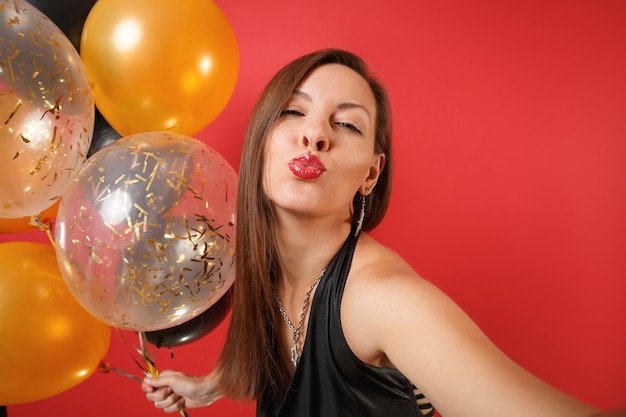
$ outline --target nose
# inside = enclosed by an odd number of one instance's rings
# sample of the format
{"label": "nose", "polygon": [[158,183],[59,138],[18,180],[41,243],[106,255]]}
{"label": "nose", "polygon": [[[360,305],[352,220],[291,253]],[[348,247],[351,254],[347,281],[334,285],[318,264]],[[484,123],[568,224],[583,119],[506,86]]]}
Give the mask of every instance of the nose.
{"label": "nose", "polygon": [[309,125],[302,136],[301,141],[303,146],[316,151],[326,151],[329,149],[330,143],[328,136],[324,130],[322,126],[317,126]]}

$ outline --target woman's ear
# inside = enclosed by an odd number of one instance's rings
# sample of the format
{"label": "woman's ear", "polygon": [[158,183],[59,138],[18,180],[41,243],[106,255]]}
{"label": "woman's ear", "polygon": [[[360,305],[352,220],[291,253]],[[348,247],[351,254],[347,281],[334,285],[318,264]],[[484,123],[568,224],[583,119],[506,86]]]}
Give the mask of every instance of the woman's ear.
{"label": "woman's ear", "polygon": [[368,174],[364,181],[359,190],[362,195],[369,195],[372,191],[376,184],[380,174],[384,168],[386,160],[385,155],[382,153],[374,155]]}

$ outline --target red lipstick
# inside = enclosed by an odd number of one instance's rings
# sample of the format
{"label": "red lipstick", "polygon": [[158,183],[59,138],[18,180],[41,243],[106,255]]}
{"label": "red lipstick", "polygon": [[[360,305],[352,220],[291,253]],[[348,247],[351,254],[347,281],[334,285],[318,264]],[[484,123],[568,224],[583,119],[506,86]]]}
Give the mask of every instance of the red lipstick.
{"label": "red lipstick", "polygon": [[304,154],[291,160],[288,165],[293,174],[299,178],[304,179],[314,179],[319,177],[325,172],[325,167],[322,163],[316,156],[309,154]]}

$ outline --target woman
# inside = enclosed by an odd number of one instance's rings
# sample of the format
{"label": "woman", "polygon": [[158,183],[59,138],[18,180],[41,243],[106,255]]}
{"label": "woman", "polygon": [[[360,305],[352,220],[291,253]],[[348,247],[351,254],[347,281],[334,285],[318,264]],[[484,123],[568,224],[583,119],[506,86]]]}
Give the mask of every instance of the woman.
{"label": "woman", "polygon": [[443,416],[626,416],[626,412],[603,413],[563,394],[529,374],[506,357],[446,295],[417,275],[404,260],[366,234],[381,221],[387,208],[391,185],[391,117],[387,94],[359,57],[341,50],[322,50],[299,58],[278,72],[267,86],[255,108],[247,132],[240,166],[235,297],[227,341],[215,372],[199,378],[168,370],[142,384],[148,399],[167,412],[208,405],[224,395],[235,400],[257,400],[257,416],[411,416],[432,415],[432,408],[425,396]]}

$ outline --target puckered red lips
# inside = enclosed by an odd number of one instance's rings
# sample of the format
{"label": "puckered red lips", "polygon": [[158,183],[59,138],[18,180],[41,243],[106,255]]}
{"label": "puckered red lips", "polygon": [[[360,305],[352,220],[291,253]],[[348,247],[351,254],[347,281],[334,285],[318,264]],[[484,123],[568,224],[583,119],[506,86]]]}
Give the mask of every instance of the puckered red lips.
{"label": "puckered red lips", "polygon": [[316,156],[311,154],[304,154],[291,160],[288,165],[293,174],[299,178],[304,179],[314,179],[320,177],[325,172],[326,168]]}

